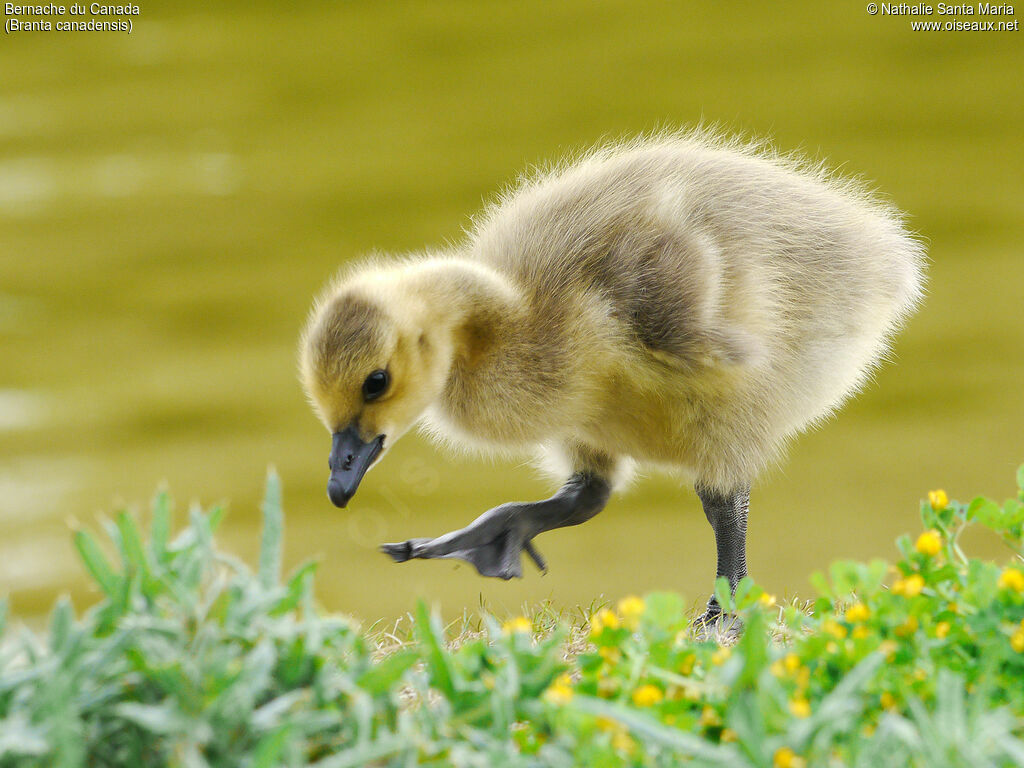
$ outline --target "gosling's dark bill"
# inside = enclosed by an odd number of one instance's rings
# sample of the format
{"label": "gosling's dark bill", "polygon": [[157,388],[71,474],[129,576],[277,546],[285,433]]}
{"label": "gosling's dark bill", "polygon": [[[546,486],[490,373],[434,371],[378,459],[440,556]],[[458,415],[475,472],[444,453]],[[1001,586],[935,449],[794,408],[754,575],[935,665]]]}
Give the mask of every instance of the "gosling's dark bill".
{"label": "gosling's dark bill", "polygon": [[[444,251],[361,264],[330,285],[315,307],[300,348],[303,381],[315,409],[333,437],[328,495],[337,506],[347,505],[367,470],[415,423],[442,439],[500,451],[539,453],[544,467],[568,480],[550,500],[500,505],[462,529],[434,539],[414,539],[382,547],[393,559],[460,558],[486,576],[520,576],[522,551],[545,568],[531,541],[543,531],[581,523],[598,513],[636,463],[675,468],[692,479],[716,536],[719,574],[735,585],[746,574],[745,541],[750,483],[795,433],[829,415],[862,384],[921,295],[924,248],[907,232],[899,212],[851,182],[762,149],[696,133],[649,138],[602,148],[526,181],[486,209],[465,241]],[[720,612],[712,598],[707,619]]]}

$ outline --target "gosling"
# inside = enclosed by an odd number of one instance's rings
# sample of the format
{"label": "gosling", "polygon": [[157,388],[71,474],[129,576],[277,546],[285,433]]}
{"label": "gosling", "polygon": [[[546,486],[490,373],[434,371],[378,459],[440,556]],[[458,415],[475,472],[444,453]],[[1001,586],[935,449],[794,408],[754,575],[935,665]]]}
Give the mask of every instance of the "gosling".
{"label": "gosling", "polygon": [[[461,245],[400,260],[374,259],[340,276],[316,302],[300,345],[301,376],[312,406],[333,437],[327,495],[338,508],[348,504],[368,468],[415,423],[450,443],[511,454],[532,453],[567,481],[545,501],[502,503],[463,528],[442,536],[381,545],[397,563],[416,558],[457,558],[471,563],[482,576],[520,578],[524,551],[542,571],[547,567],[532,540],[545,531],[583,523],[598,513],[638,465],[679,471],[691,479],[717,541],[717,573],[734,588],[746,574],[746,537],[750,482],[779,455],[790,437],[827,416],[860,387],[885,354],[892,336],[920,300],[925,256],[899,212],[855,183],[766,147],[695,132],[651,137],[600,147],[548,171],[524,179],[484,210]],[[716,621],[722,610],[713,596],[701,621]]]}

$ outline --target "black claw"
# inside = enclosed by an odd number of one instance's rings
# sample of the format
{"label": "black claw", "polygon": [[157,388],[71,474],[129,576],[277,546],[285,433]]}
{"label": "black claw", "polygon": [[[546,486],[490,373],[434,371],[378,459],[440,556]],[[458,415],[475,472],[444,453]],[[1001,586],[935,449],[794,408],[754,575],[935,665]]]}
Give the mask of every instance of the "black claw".
{"label": "black claw", "polygon": [[525,551],[543,574],[546,574],[547,570],[546,562],[539,552],[529,540],[524,545],[524,549]]}
{"label": "black claw", "polygon": [[395,561],[400,563],[408,560],[413,556],[412,551],[412,541],[406,541],[399,543],[388,543],[380,545],[380,550],[394,559]]}

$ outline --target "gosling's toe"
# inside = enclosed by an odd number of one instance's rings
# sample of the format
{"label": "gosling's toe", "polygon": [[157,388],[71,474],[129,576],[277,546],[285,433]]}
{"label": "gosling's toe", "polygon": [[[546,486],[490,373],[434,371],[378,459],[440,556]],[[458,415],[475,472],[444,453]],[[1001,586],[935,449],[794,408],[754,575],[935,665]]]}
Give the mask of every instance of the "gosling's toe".
{"label": "gosling's toe", "polygon": [[379,546],[380,551],[388,555],[397,562],[401,563],[416,557],[415,550],[417,543],[428,539],[412,539],[403,542],[395,543],[386,543]]}
{"label": "gosling's toe", "polygon": [[546,562],[530,541],[532,535],[528,533],[511,516],[487,514],[467,528],[432,539],[420,538],[398,543],[382,544],[379,549],[397,562],[404,562],[411,559],[460,559],[473,565],[480,575],[508,580],[522,577],[522,553],[526,553],[542,572],[546,570]]}

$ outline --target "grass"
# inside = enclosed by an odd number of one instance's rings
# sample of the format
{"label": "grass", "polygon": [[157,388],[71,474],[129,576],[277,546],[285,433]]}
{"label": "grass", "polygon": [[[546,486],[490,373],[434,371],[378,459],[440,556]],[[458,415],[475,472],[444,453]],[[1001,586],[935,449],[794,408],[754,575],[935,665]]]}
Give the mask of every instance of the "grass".
{"label": "grass", "polygon": [[[920,509],[925,531],[915,540],[902,536],[896,563],[841,561],[813,579],[819,595],[807,606],[782,605],[747,578],[732,597],[720,582],[720,599],[746,626],[735,646],[694,640],[683,598],[670,592],[631,597],[568,621],[548,608],[503,623],[484,613],[475,627],[463,621],[454,635],[422,601],[413,612],[410,638],[375,629],[364,631],[351,618],[321,613],[314,603],[312,562],[281,578],[283,521],[279,480],[272,473],[267,482],[262,545],[256,570],[217,549],[213,539],[223,512],[190,509],[187,525],[172,539],[171,501],[165,492],[156,496],[145,536],[135,517],[122,512],[105,526],[121,562],[114,564],[90,532],[77,530],[74,545],[104,598],[78,620],[67,599],[56,603],[45,635],[6,627],[0,651],[0,767],[134,766],[354,767],[367,765],[544,766],[675,765],[790,768],[802,766],[1024,766],[1024,470],[1020,467],[1018,496],[1000,505],[982,496],[964,505],[934,491]],[[974,524],[994,530],[1015,553],[1006,568],[964,554],[960,534]]]}

